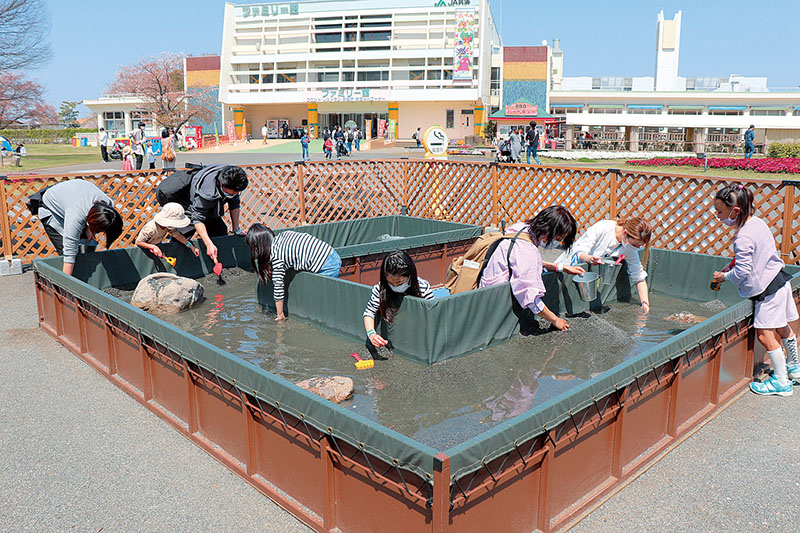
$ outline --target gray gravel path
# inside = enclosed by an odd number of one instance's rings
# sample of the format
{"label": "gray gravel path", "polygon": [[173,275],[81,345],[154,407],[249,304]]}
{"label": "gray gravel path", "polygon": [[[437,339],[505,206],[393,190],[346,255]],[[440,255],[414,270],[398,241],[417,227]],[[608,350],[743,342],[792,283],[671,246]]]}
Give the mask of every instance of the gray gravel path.
{"label": "gray gravel path", "polygon": [[[265,531],[300,532],[307,528],[158,419],[38,329],[31,272],[21,276],[0,278],[0,333],[2,385],[0,391],[0,531]],[[668,531],[800,531],[800,386],[792,398],[761,398],[748,393],[576,526],[573,532]]]}

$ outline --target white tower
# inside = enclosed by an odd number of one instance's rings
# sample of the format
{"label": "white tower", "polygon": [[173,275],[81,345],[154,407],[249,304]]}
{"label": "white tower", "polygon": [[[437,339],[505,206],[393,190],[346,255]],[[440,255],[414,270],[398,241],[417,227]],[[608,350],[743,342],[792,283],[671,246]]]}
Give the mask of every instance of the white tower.
{"label": "white tower", "polygon": [[670,91],[681,90],[678,77],[678,72],[680,41],[681,11],[676,12],[673,20],[665,20],[663,10],[658,13],[657,29],[655,80],[655,91]]}

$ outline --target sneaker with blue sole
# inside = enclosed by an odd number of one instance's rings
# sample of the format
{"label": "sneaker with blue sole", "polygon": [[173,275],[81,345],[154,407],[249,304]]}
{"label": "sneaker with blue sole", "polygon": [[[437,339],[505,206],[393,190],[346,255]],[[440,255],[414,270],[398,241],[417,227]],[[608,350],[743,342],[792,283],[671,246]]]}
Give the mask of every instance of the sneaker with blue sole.
{"label": "sneaker with blue sole", "polygon": [[787,397],[793,395],[793,390],[791,382],[783,386],[775,377],[771,377],[762,382],[754,382],[750,384],[751,391],[760,395],[775,395]]}
{"label": "sneaker with blue sole", "polygon": [[792,381],[793,379],[796,384],[800,384],[800,364],[793,365],[787,365],[787,370],[788,376]]}

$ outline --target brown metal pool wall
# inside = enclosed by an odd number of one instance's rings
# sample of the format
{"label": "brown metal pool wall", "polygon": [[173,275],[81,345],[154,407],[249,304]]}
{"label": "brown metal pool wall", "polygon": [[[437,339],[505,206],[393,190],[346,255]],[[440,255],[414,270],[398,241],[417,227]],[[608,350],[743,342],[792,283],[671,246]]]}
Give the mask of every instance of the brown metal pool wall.
{"label": "brown metal pool wall", "polygon": [[306,524],[318,531],[431,531],[432,480],[398,468],[336,437],[330,427],[328,433],[317,430],[298,418],[258,398],[151,338],[144,332],[138,330],[73,295],[36,273],[35,287],[41,327],[84,361],[132,397]]}
{"label": "brown metal pool wall", "polygon": [[[559,530],[568,526],[585,511],[628,479],[656,460],[711,415],[731,402],[749,385],[758,362],[753,360],[755,336],[751,314],[678,358],[654,368],[647,374],[607,396],[595,399],[592,406],[577,412],[569,412],[569,418],[554,427],[542,427],[542,434],[523,442],[514,442],[512,451],[491,460],[485,460],[480,470],[461,477],[450,476],[450,511],[446,531],[461,532],[484,531],[489,523],[495,531]],[[450,474],[449,458],[443,454],[442,460],[433,462],[435,473],[441,470]],[[795,288],[792,295],[800,308],[800,290]]]}

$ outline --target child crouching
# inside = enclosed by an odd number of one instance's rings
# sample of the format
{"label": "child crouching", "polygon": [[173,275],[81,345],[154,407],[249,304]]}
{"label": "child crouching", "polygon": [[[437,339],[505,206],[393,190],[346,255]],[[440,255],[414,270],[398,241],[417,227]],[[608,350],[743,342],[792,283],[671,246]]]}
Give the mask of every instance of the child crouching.
{"label": "child crouching", "polygon": [[166,203],[152,221],[147,222],[142,228],[135,241],[136,245],[160,258],[165,257],[158,245],[168,236],[188,247],[197,258],[199,254],[199,250],[176,230],[186,227],[192,222],[185,214],[184,209],[179,203]]}

